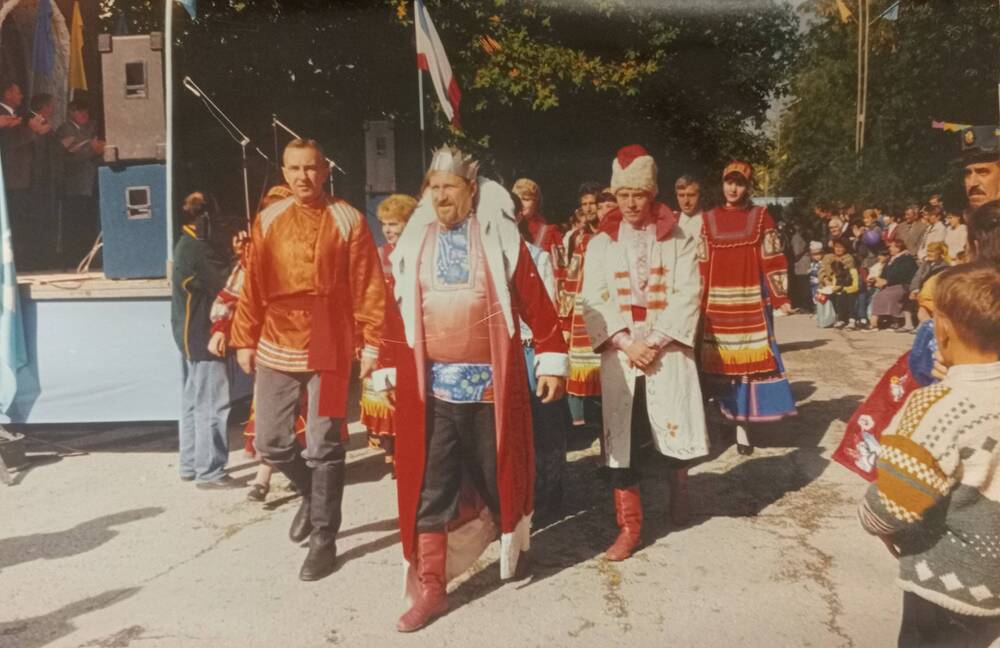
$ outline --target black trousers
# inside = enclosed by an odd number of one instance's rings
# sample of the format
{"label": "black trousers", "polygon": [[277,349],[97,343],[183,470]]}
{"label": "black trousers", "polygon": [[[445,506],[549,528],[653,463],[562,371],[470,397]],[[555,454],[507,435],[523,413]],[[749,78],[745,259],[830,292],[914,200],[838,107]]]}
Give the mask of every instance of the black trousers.
{"label": "black trousers", "polygon": [[1000,617],[974,617],[955,613],[926,600],[911,592],[904,592],[901,626],[897,646],[901,648],[987,648],[1000,637]]}
{"label": "black trousers", "polygon": [[849,294],[840,292],[833,294],[832,299],[835,311],[837,316],[837,320],[841,322],[846,322],[855,317],[857,294]]}
{"label": "black trousers", "polygon": [[789,279],[790,283],[789,290],[791,300],[793,306],[808,312],[812,312],[815,308],[811,295],[810,282],[810,278],[808,274],[804,275],[789,273]]}
{"label": "black trousers", "polygon": [[647,411],[646,388],[646,378],[643,374],[636,378],[631,420],[631,431],[630,460],[628,468],[610,468],[609,472],[612,485],[614,489],[628,489],[638,484],[642,476],[640,464],[644,457],[649,457],[664,469],[671,470],[683,469],[689,466],[690,462],[663,456],[654,450],[646,449],[653,446],[652,430]]}
{"label": "black trousers", "polygon": [[430,398],[427,405],[426,456],[424,476],[417,516],[417,532],[436,532],[445,530],[448,524],[458,515],[462,481],[467,478],[492,512],[499,514],[499,496],[496,476],[497,464],[497,449],[493,403],[453,403]]}

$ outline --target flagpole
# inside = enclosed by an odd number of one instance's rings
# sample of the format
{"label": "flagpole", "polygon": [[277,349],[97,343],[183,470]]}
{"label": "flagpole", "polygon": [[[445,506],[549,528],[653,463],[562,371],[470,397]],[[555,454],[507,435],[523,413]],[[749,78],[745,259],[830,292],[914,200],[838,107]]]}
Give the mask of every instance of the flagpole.
{"label": "flagpole", "polygon": [[166,147],[165,217],[167,256],[167,262],[166,275],[169,280],[173,258],[174,217],[173,172],[174,144],[173,140],[174,122],[174,94],[173,57],[172,53],[173,45],[173,5],[175,0],[164,0],[165,13],[164,20],[165,81],[166,115]]}
{"label": "flagpole", "polygon": [[870,37],[870,30],[871,22],[867,19],[870,12],[870,0],[864,0],[865,8],[864,17],[864,51],[863,64],[862,97],[860,119],[860,139],[859,152],[863,153],[865,142],[867,111],[868,81],[869,69]]}
{"label": "flagpole", "polygon": [[424,99],[423,78],[422,71],[419,67],[417,70],[418,78],[419,106],[420,141],[421,153],[422,173],[426,170],[427,166],[426,157],[426,133],[425,120]]}
{"label": "flagpole", "polygon": [[863,4],[864,0],[858,0],[858,31],[857,54],[857,69],[856,102],[855,137],[855,150],[856,154],[860,153],[860,132],[861,110],[862,74],[862,58],[863,36]]}

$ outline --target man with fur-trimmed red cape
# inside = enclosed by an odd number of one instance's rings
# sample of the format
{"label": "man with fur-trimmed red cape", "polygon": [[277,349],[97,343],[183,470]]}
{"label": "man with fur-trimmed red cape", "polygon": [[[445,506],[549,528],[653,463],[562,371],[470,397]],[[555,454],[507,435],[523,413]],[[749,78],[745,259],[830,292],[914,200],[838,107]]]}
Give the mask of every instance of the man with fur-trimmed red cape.
{"label": "man with fur-trimmed red cape", "polygon": [[[406,422],[406,433],[397,437],[396,456],[400,531],[407,569],[407,593],[413,605],[397,622],[399,632],[415,631],[447,611],[446,582],[466,570],[501,532],[501,578],[513,576],[520,553],[528,548],[533,502],[534,457],[527,370],[538,376],[537,394],[544,403],[562,397],[569,363],[557,314],[518,230],[510,196],[498,183],[478,178],[478,163],[455,147],[437,150],[426,178],[427,189],[391,257],[402,332],[389,321],[387,360],[396,366],[375,373],[376,388],[393,389],[397,419]],[[519,329],[522,318],[534,332],[535,367],[526,368]]]}

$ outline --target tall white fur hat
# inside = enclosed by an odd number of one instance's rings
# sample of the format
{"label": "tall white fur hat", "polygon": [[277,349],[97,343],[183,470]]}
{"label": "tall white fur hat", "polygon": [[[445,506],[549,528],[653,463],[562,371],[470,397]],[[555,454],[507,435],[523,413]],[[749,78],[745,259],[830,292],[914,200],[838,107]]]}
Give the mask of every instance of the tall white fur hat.
{"label": "tall white fur hat", "polygon": [[643,146],[636,144],[621,148],[617,153],[612,165],[612,175],[610,185],[612,193],[624,188],[647,190],[652,196],[658,195],[658,186],[657,181],[658,169],[654,159]]}

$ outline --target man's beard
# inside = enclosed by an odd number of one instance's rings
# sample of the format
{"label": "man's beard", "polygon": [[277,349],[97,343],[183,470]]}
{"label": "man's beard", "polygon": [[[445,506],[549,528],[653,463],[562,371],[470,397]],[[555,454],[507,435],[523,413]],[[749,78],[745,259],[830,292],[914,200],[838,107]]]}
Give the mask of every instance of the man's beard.
{"label": "man's beard", "polygon": [[[442,203],[435,206],[435,211],[439,222],[449,227],[460,223],[467,218],[469,212],[460,215],[454,203]],[[449,210],[448,214],[446,215],[441,212],[442,208],[448,208]]]}

